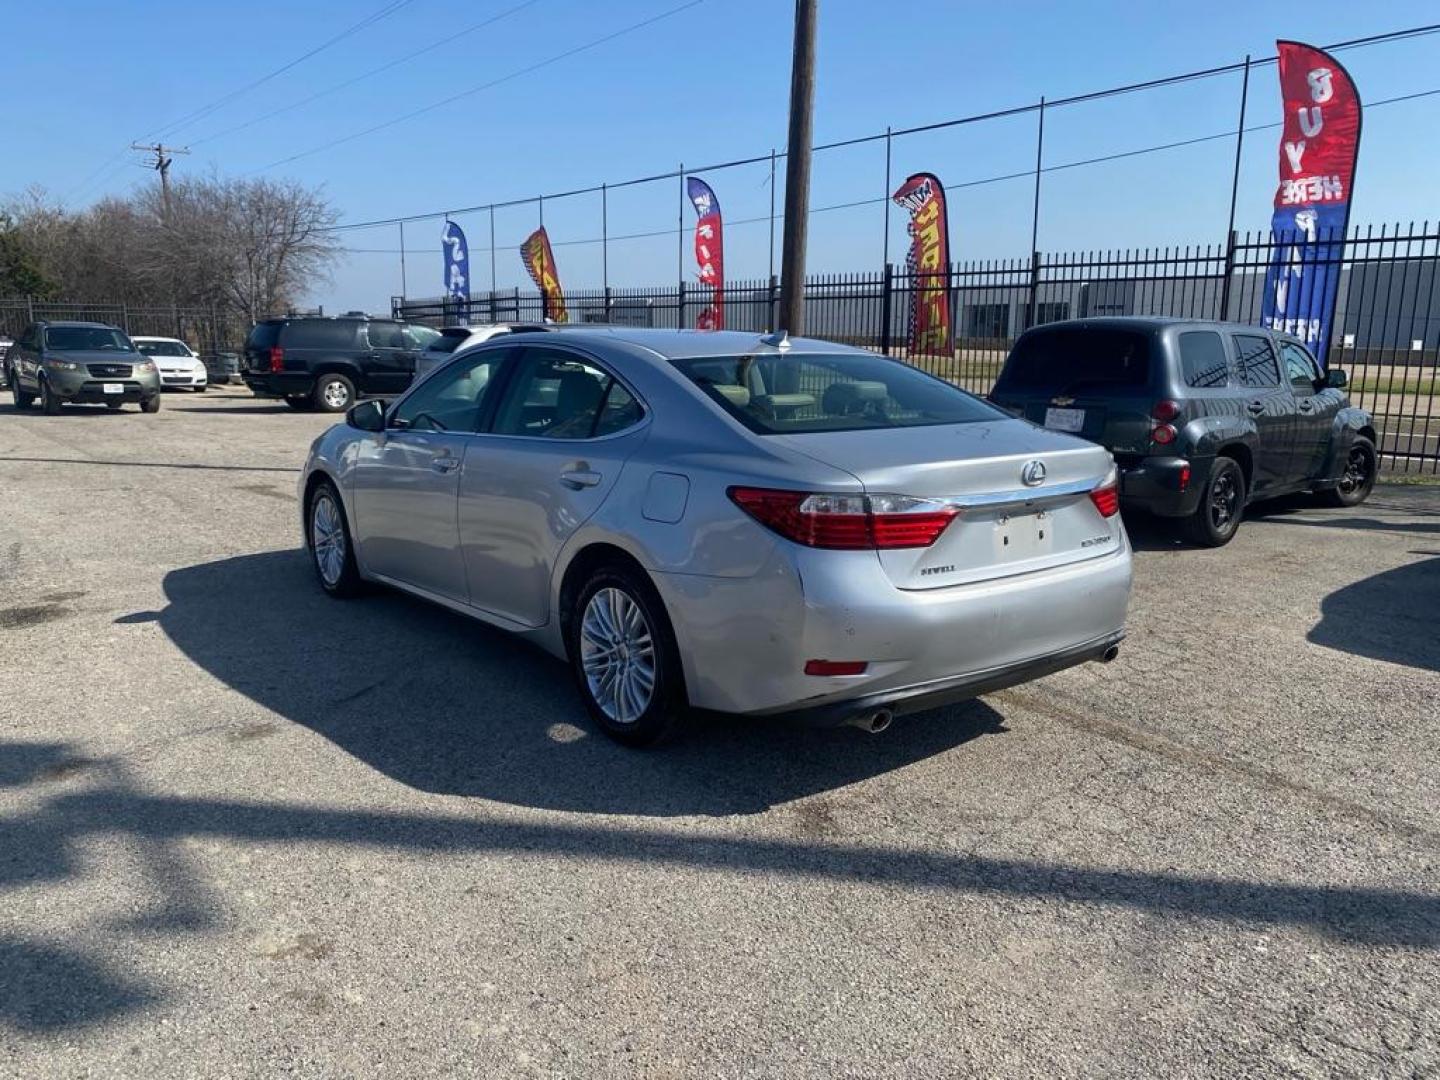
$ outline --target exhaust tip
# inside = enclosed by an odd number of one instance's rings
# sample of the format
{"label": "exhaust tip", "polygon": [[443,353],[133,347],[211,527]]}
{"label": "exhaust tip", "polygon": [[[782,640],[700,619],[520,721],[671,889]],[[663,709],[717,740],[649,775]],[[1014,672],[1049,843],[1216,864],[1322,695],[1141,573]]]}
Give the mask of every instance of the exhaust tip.
{"label": "exhaust tip", "polygon": [[893,720],[893,712],[888,709],[881,709],[871,713],[860,714],[847,721],[848,724],[872,734],[877,734],[886,730],[891,724]]}
{"label": "exhaust tip", "polygon": [[1118,657],[1119,651],[1119,644],[1109,646],[1102,655],[1101,660],[1105,663],[1109,663],[1113,661]]}

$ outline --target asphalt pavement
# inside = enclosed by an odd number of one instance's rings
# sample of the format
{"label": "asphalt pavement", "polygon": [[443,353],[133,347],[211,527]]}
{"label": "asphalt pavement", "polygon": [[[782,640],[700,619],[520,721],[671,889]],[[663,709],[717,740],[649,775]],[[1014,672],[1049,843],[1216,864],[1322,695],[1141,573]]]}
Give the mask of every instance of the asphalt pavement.
{"label": "asphalt pavement", "polygon": [[333,419],[255,400],[236,388],[167,397],[159,415],[74,409],[53,419],[0,402],[0,1077],[472,1076],[571,1077],[1425,1076],[1440,1070],[1440,486],[1383,486],[1359,509],[1323,510],[1297,499],[1264,510],[1223,550],[1187,548],[1150,523],[1133,522],[1137,577],[1129,637],[1116,663],[1081,667],[961,706],[901,719],[880,736],[709,717],[663,752],[627,752],[591,730],[561,664],[499,633],[391,592],[339,603],[320,594],[300,549],[294,486],[307,443]]}

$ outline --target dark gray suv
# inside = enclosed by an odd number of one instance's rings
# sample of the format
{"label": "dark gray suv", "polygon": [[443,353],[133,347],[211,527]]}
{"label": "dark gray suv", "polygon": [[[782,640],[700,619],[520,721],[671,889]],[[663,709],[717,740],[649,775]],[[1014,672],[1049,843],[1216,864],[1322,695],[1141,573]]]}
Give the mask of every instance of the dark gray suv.
{"label": "dark gray suv", "polygon": [[6,355],[6,375],[17,409],[27,409],[38,398],[46,415],[56,415],[62,406],[70,404],[103,404],[114,410],[127,403],[138,403],[144,412],[155,413],[160,407],[160,380],[155,364],[138,350],[121,329],[101,323],[70,321],[41,321],[28,326]]}
{"label": "dark gray suv", "polygon": [[1193,540],[1214,547],[1230,541],[1249,502],[1297,492],[1316,492],[1334,505],[1355,505],[1367,498],[1376,478],[1376,434],[1370,414],[1350,404],[1342,389],[1348,380],[1342,370],[1321,371],[1312,354],[1294,337],[1249,325],[1139,317],[1072,320],[1032,328],[1017,340],[989,397],[998,405],[1043,427],[1070,432],[1108,447],[1120,468],[1122,506],[1184,520]]}

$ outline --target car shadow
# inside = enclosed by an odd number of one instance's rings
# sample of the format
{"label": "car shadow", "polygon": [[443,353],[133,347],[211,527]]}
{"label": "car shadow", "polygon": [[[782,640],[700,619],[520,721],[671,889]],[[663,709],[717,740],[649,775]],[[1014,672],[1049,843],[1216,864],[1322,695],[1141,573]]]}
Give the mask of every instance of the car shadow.
{"label": "car shadow", "polygon": [[117,623],[156,621],[175,644],[201,668],[276,714],[309,728],[397,782],[432,793],[480,797],[518,805],[579,812],[658,816],[746,814],[901,768],[987,734],[1004,732],[1001,716],[981,700],[901,719],[878,737],[850,728],[814,731],[778,721],[697,715],[685,738],[650,754],[621,748],[593,728],[563,663],[524,641],[433,605],[380,589],[355,602],[337,602],[319,591],[302,551],[284,551],[243,556],[171,571],[164,579],[165,609],[122,616]]}
{"label": "car shadow", "polygon": [[1338,589],[1322,600],[1321,619],[1307,635],[1308,641],[1347,653],[1433,671],[1440,671],[1440,634],[1436,630],[1436,611],[1440,609],[1440,556],[1389,570]]}

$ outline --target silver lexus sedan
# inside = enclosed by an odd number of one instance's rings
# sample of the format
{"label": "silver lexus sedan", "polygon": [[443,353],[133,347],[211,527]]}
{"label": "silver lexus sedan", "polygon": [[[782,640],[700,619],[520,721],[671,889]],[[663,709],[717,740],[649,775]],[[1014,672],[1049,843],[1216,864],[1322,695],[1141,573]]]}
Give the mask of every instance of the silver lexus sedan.
{"label": "silver lexus sedan", "polygon": [[883,730],[896,714],[930,708],[1117,654],[1131,585],[1131,554],[1118,509],[1117,475],[1107,450],[1074,437],[1043,431],[900,361],[825,341],[740,333],[579,327],[542,335],[505,335],[461,353],[394,403],[364,402],[313,443],[300,483],[304,537],[322,587],[334,597],[352,596],[367,582],[381,582],[530,638],[570,664],[589,713],[604,731],[630,745],[649,745],[672,733],[690,707]]}

